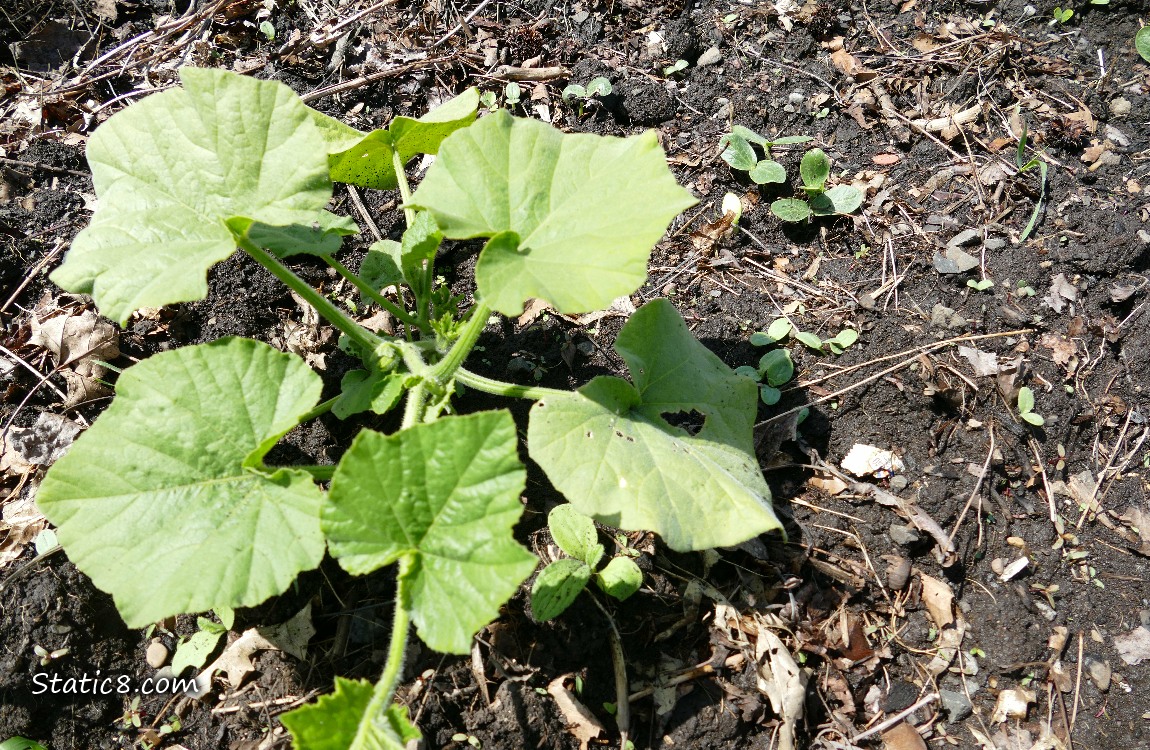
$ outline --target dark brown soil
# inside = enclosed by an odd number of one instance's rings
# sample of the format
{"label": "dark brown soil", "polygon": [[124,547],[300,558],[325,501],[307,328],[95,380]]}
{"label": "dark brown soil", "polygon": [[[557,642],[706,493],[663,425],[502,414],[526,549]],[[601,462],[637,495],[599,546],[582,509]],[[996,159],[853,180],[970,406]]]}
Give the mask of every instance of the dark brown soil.
{"label": "dark brown soil", "polygon": [[[321,23],[349,17],[366,2],[331,12],[308,3],[273,10],[274,44],[256,29],[259,4],[238,2],[202,19],[203,43],[172,36],[142,42],[137,54],[86,67],[117,44],[157,27],[166,4],[18,1],[0,17],[0,42],[24,42],[20,55],[0,44],[0,97],[0,345],[46,373],[52,365],[29,341],[29,319],[40,302],[59,294],[46,278],[91,212],[82,136],[129,100],[108,104],[144,82],[144,57],[158,55],[150,86],[170,84],[176,62],[227,67],[287,82],[303,95],[393,65],[400,72],[311,104],[364,129],[425,110],[428,101],[471,84],[502,94],[483,56],[494,47],[500,64],[564,65],[571,73],[536,90],[565,129],[622,135],[656,127],[677,176],[702,202],[674,225],[652,259],[649,281],[631,301],[670,296],[700,339],[732,367],[756,363],[763,352],[747,340],[782,313],[825,338],[853,326],[860,341],[837,358],[790,344],[797,375],[776,407],[760,406],[764,470],[791,535],[713,558],[671,554],[648,534],[630,534],[646,574],[642,592],[614,608],[634,691],[661,675],[707,663],[714,674],[684,683],[663,715],[649,696],[632,703],[634,747],[742,750],[777,747],[781,718],[756,683],[756,673],[698,581],[744,615],[768,618],[809,676],[799,747],[878,747],[883,737],[851,738],[937,692],[944,698],[907,716],[931,746],[1022,748],[1150,747],[1150,668],[1122,660],[1114,639],[1150,622],[1148,545],[1121,517],[1147,508],[1149,324],[1150,220],[1150,68],[1133,50],[1134,33],[1150,17],[1143,3],[1082,4],[1067,24],[1052,23],[1047,7],[1019,2],[804,3],[780,16],[787,3],[655,2],[492,3],[442,45],[431,47],[479,3],[392,3],[350,26],[346,41],[316,48],[305,41]],[[125,629],[113,607],[59,552],[37,562],[31,546],[0,570],[0,741],[19,734],[52,748],[128,748],[142,736],[131,720],[135,688],[154,673],[143,660],[151,634]],[[483,748],[579,748],[546,686],[562,674],[578,676],[581,699],[611,731],[614,694],[606,618],[585,599],[552,624],[533,622],[522,591],[478,638],[485,679],[481,685],[470,660],[414,649],[402,692],[430,748],[469,748],[457,735],[473,735]],[[144,728],[182,721],[160,746],[192,749],[289,747],[277,715],[330,689],[333,675],[376,678],[386,646],[394,587],[388,572],[352,580],[329,561],[277,601],[241,614],[234,630],[285,621],[310,601],[316,630],[306,661],[262,651],[248,685],[201,702],[144,694],[135,710]],[[135,323],[121,334],[121,365],[171,347],[238,334],[276,343],[301,312],[289,294],[255,264],[238,255],[213,270],[208,298]],[[858,217],[782,226],[766,206],[795,187],[759,188],[721,161],[717,143],[733,122],[769,135],[812,135],[843,177],[873,184]],[[624,368],[610,348],[620,317],[584,326],[544,316],[488,329],[468,366],[494,377],[531,382],[523,360],[551,387],[572,387]],[[857,442],[895,451],[906,470],[864,482],[913,503],[951,538],[956,552],[942,562],[937,542],[857,486],[831,496],[818,485]],[[328,416],[290,434],[274,455],[277,462],[335,462],[359,427],[393,428],[388,419]],[[18,366],[0,377],[0,430],[30,426],[42,412],[61,413],[61,376],[41,380]],[[932,677],[941,632],[921,590],[930,579],[944,582],[967,629],[956,659]],[[124,695],[35,694],[37,674],[125,676],[134,690]],[[1019,241],[1039,197],[1039,170],[1012,174],[1020,120],[1050,166],[1043,210],[1032,237]],[[532,465],[520,540],[540,549],[546,513],[560,498]],[[711,243],[699,234],[729,190],[749,197],[740,230]],[[956,346],[927,347],[948,338],[980,335],[960,343],[1017,363],[1012,377],[978,377]],[[53,17],[92,44],[37,71]],[[578,114],[558,96],[564,84],[609,76],[615,91]],[[967,228],[979,231],[964,247],[984,268],[940,274],[934,257]],[[391,194],[362,195],[382,235],[398,239],[404,222]],[[458,293],[467,294],[474,247],[449,248],[439,264]],[[996,722],[991,715],[1005,690],[1034,691],[1026,718]],[[15,507],[40,477],[0,470],[0,505]],[[1083,472],[1103,479],[1089,513],[1062,489]],[[1021,422],[1012,399],[1022,384],[1034,388],[1044,427]],[[353,361],[322,341],[328,397]],[[805,404],[811,413],[775,452],[778,414]],[[523,427],[528,405],[468,393],[460,409],[510,407]],[[978,106],[976,117],[953,132],[917,124]],[[336,286],[320,265],[304,259],[293,268],[319,289]],[[856,64],[877,74],[848,75],[831,56],[837,36]],[[108,402],[100,399],[67,412],[91,422]],[[353,267],[373,237],[367,232],[344,250]],[[995,571],[1025,555],[1030,563],[1009,581]],[[776,152],[793,177],[802,150]],[[349,195],[337,190],[336,212],[355,214]],[[908,563],[914,570],[900,586],[889,570]],[[171,626],[179,636],[196,628],[189,615]],[[68,652],[44,665],[36,649]],[[983,292],[968,285],[984,275],[996,284]],[[679,58],[690,65],[669,77],[663,70]],[[34,123],[23,115],[30,101],[42,106]],[[1066,519],[1060,540],[1051,511]],[[1061,276],[1063,297],[1048,291]]]}

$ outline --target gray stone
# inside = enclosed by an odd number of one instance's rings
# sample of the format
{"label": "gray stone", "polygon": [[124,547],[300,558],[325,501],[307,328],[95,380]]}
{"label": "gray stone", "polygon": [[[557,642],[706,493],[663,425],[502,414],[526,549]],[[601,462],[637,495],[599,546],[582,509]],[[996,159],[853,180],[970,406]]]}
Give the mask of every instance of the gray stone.
{"label": "gray stone", "polygon": [[948,242],[948,246],[953,248],[971,246],[977,244],[981,241],[981,231],[977,229],[971,228],[958,233]]}
{"label": "gray stone", "polygon": [[712,46],[701,54],[697,61],[697,66],[701,67],[718,64],[723,58],[721,53],[717,46]]}
{"label": "gray stone", "polygon": [[904,525],[896,523],[891,525],[889,531],[889,535],[894,542],[903,546],[910,546],[916,544],[922,540],[922,536],[916,530],[908,528]]}
{"label": "gray stone", "polygon": [[896,475],[891,477],[890,482],[891,491],[898,492],[906,488],[909,482],[907,478],[903,475]]}
{"label": "gray stone", "polygon": [[972,712],[972,705],[969,699],[961,693],[941,688],[939,692],[942,709],[948,714],[950,722],[959,722],[970,716]]}

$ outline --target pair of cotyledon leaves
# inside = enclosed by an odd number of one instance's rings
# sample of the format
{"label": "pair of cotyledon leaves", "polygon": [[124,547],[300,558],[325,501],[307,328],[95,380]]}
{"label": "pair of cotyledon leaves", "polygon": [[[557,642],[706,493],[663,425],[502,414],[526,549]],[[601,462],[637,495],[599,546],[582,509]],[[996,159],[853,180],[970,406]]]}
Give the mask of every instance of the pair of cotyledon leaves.
{"label": "pair of cotyledon leaves", "polygon": [[215,70],[182,69],[182,87],[154,95],[110,118],[90,139],[87,154],[100,204],[89,226],[77,236],[64,264],[51,276],[62,288],[93,295],[102,312],[124,324],[134,310],[199,299],[207,295],[206,270],[235,251],[238,238],[261,245],[281,256],[304,252],[328,255],[338,249],[341,237],[356,230],[351,220],[325,213],[334,180],[385,189],[396,185],[393,152],[402,164],[419,152],[439,155],[412,199],[413,207],[428,210],[447,239],[491,237],[475,269],[479,291],[491,308],[509,315],[519,315],[527,298],[541,298],[566,314],[600,309],[643,283],[650,251],[673,217],[696,201],[671,176],[654,132],[626,139],[564,134],[541,122],[513,118],[502,110],[474,124],[477,94],[473,89],[419,119],[397,118],[386,128],[365,135],[307,107],[287,86]]}

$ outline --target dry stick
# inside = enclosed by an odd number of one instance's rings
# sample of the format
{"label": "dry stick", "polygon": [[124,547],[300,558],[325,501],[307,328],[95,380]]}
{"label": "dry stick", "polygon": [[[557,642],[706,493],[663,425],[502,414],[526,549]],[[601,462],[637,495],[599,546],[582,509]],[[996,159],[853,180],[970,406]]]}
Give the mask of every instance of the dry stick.
{"label": "dry stick", "polygon": [[1113,464],[1115,458],[1125,438],[1134,410],[1130,410],[1111,451],[1106,464],[1100,473],[1089,498],[1084,505],[1081,515],[1076,524],[1076,529],[1081,529],[1085,518],[1090,512],[1101,486]]}
{"label": "dry stick", "polygon": [[622,648],[621,638],[614,619],[599,599],[588,590],[587,594],[604,615],[610,627],[609,633],[616,692],[616,721],[621,735],[620,750],[625,750],[628,740],[630,725],[630,702],[628,694],[628,685],[625,655]]}
{"label": "dry stick", "polygon": [[1040,447],[1034,437],[1030,436],[1028,441],[1037,463],[1047,497],[1050,521],[1057,527],[1057,511],[1053,492],[1051,488],[1045,467],[1041,457]]}
{"label": "dry stick", "polygon": [[31,282],[42,268],[52,261],[64,246],[64,243],[59,243],[51,251],[34,266],[0,308],[0,313],[6,311],[19,295]]}
{"label": "dry stick", "polygon": [[786,391],[804,388],[824,382],[836,377],[882,362],[911,355],[910,359],[905,359],[893,366],[837,391],[772,417],[756,424],[756,428],[778,421],[800,412],[804,409],[833,399],[904,368],[916,360],[919,355],[931,353],[958,343],[1005,337],[1030,333],[1034,329],[1020,329],[998,333],[961,336],[887,355],[837,371],[816,379],[801,382]]}
{"label": "dry stick", "polygon": [[373,218],[367,210],[356,187],[350,183],[346,185],[350,197],[354,206],[371,231],[377,241],[383,241],[383,236]]}
{"label": "dry stick", "polygon": [[1083,632],[1079,632],[1076,676],[1075,693],[1070,722],[1070,735],[1072,735],[1076,722],[1080,698],[1080,691],[1082,672],[1083,644]]}
{"label": "dry stick", "polygon": [[[990,430],[990,447],[985,461],[975,486],[972,492],[958,518],[952,531],[948,537],[952,542],[967,513],[971,507],[975,498],[979,493],[983,482],[988,472],[990,464],[994,454],[996,445],[995,440],[993,425]],[[981,515],[980,513],[979,526],[979,532],[977,542],[977,546],[981,546],[982,540],[982,532]]]}
{"label": "dry stick", "polygon": [[430,46],[429,49],[433,49],[443,44],[462,29],[464,25],[468,23],[489,4],[492,0],[484,0],[473,10],[458,24],[450,31]]}
{"label": "dry stick", "polygon": [[874,727],[854,737],[851,741],[856,744],[862,740],[875,734],[880,733],[902,721],[905,717],[925,706],[938,700],[939,694],[930,694],[919,701]]}
{"label": "dry stick", "polygon": [[25,167],[66,174],[73,176],[84,177],[91,177],[90,173],[72,170],[47,164],[0,157],[0,164]]}
{"label": "dry stick", "polygon": [[419,67],[452,60],[453,54],[440,57],[423,59],[379,71],[311,92],[300,97],[304,103],[307,103],[330,96],[354,90],[375,81],[409,72]]}

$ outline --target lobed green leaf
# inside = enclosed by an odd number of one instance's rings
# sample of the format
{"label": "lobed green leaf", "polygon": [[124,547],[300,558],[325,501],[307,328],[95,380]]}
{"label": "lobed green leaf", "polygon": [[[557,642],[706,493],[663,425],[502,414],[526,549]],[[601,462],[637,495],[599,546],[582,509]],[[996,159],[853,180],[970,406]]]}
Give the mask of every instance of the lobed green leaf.
{"label": "lobed green leaf", "polygon": [[253,606],[287,589],[299,572],[316,567],[324,554],[324,542],[318,521],[322,494],[305,472],[283,469],[273,472],[262,469],[262,457],[319,400],[321,379],[298,358],[251,339],[225,338],[216,342],[159,353],[125,370],[117,382],[117,398],[46,475],[36,499],[41,511],[58,529],[59,539],[73,563],[101,589],[110,593],[129,627],[140,627],[172,615],[226,607]]}
{"label": "lobed green leaf", "polygon": [[206,270],[235,251],[237,240],[224,222],[238,216],[269,226],[330,224],[321,213],[332,195],[324,139],[299,97],[283,83],[258,80],[220,70],[181,68],[182,87],[152,95],[114,115],[96,130],[86,148],[99,205],[89,226],[77,235],[63,264],[50,276],[55,283],[70,291],[92,295],[103,314],[125,325],[133,310],[201,299],[207,294]]}
{"label": "lobed green leaf", "polygon": [[378,718],[367,715],[374,688],[372,684],[364,680],[352,680],[336,676],[334,693],[320,697],[316,703],[304,706],[284,714],[279,718],[292,735],[294,750],[405,750],[409,742],[421,740],[421,734],[409,721],[405,707],[393,704],[387,708],[383,716]]}
{"label": "lobed green leaf", "polygon": [[[755,457],[752,438],[757,384],[735,373],[693,337],[679,315],[667,300],[655,300],[639,309],[623,328],[615,345],[635,380],[633,384],[616,377],[598,377],[570,396],[543,398],[532,407],[528,435],[529,452],[552,482],[579,511],[619,529],[654,529],[677,552],[733,545],[780,526],[770,505],[770,494]],[[696,435],[667,422],[667,415],[699,414],[704,421]]]}
{"label": "lobed green leaf", "polygon": [[514,540],[510,531],[523,510],[518,498],[525,485],[525,472],[518,458],[515,424],[507,411],[444,418],[387,435],[365,430],[357,436],[337,467],[322,513],[322,525],[332,555],[352,574],[365,574],[396,561],[404,560],[399,579],[399,595],[411,613],[421,638],[434,650],[449,653],[467,653],[474,633],[498,616],[499,607],[534,569],[537,560]]}
{"label": "lobed green leaf", "polygon": [[446,238],[491,237],[476,265],[476,283],[486,304],[509,316],[521,315],[527,298],[544,299],[560,312],[575,313],[604,308],[620,295],[631,293],[645,281],[648,255],[674,216],[697,201],[675,182],[653,130],[627,139],[563,133],[539,121],[514,118],[500,110],[448,138],[412,199],[413,207],[429,210]]}

